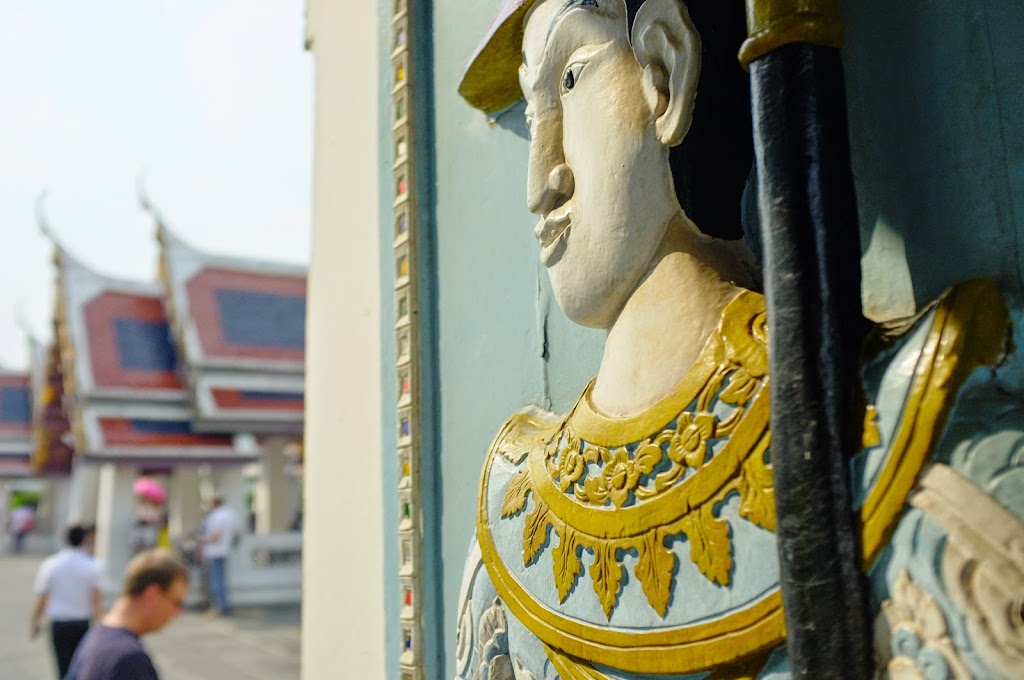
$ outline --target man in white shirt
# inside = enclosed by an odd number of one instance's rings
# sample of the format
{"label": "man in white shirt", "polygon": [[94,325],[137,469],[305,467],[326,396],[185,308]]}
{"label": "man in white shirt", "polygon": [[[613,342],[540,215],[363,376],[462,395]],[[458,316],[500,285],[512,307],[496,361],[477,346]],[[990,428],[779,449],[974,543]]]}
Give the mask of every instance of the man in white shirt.
{"label": "man in white shirt", "polygon": [[67,674],[71,659],[79,643],[89,628],[90,621],[98,619],[102,612],[102,569],[87,550],[92,533],[83,526],[72,526],[67,533],[67,547],[43,561],[37,573],[35,584],[36,602],[31,621],[30,632],[33,638],[39,636],[43,615],[50,621],[52,642],[58,671],[58,678],[63,678]]}
{"label": "man in white shirt", "polygon": [[210,595],[217,614],[224,615],[231,613],[226,581],[226,560],[230,553],[239,530],[238,520],[233,510],[223,505],[223,499],[218,497],[213,499],[212,508],[204,522],[204,533],[202,537],[202,557],[207,566],[207,573]]}

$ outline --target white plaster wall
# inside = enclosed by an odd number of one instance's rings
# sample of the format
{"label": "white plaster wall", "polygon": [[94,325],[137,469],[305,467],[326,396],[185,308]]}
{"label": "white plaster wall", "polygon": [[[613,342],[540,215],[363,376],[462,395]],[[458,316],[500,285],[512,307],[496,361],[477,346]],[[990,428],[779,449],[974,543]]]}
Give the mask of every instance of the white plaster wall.
{"label": "white plaster wall", "polygon": [[312,248],[307,315],[307,332],[302,676],[303,680],[333,680],[339,677],[372,679],[385,677],[383,536],[381,467],[380,308],[378,249],[377,3],[307,0],[307,39],[316,64]]}

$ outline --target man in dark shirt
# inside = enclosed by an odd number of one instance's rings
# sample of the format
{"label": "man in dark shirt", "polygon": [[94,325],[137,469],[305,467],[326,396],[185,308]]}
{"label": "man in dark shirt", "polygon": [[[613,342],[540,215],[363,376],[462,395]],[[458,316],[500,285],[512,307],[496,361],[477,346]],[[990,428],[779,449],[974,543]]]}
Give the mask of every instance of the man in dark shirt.
{"label": "man in dark shirt", "polygon": [[122,594],[98,625],[92,626],[75,653],[66,680],[158,680],[158,676],[150,658],[140,641],[140,636],[159,630],[172,620],[181,610],[188,588],[188,568],[170,552],[163,550],[147,550],[135,556],[127,566]]}

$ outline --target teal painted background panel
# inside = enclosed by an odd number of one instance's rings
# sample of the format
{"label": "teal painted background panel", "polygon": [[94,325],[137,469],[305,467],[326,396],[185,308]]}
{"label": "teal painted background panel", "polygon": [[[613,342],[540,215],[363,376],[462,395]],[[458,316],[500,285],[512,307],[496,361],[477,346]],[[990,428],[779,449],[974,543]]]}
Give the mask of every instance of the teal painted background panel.
{"label": "teal painted background panel", "polygon": [[[464,103],[456,92],[459,78],[498,5],[497,0],[434,0],[433,91],[418,94],[434,111],[436,278],[432,310],[436,315],[433,341],[437,351],[435,412],[439,469],[437,495],[442,525],[438,567],[443,575],[441,610],[444,677],[452,677],[456,602],[466,549],[473,532],[477,487],[485,450],[505,418],[531,402],[559,412],[569,408],[598,365],[604,334],[567,323],[553,300],[532,231],[537,219],[524,208],[527,149],[520,104],[494,124]],[[998,273],[1004,285],[1021,289],[1024,194],[1024,53],[1018,45],[1024,32],[1024,4],[1016,0],[977,2],[863,0],[844,4],[848,43],[844,49],[854,165],[864,245],[877,229],[890,229],[902,238],[909,259],[910,297],[921,306],[953,283],[974,275]],[[394,451],[394,379],[391,296],[390,199],[381,197],[382,297],[384,304],[384,451]],[[381,187],[391,186],[389,104],[383,87]],[[386,568],[397,572],[396,535],[387,536]],[[385,498],[394,498],[395,471],[385,462]],[[395,642],[388,669],[393,678],[397,664],[397,628],[391,627],[387,639]],[[390,36],[382,16],[382,72],[386,70]],[[896,285],[884,277],[866,282],[869,288]],[[386,527],[394,528],[395,507],[385,507]],[[398,597],[388,589],[389,611]]]}
{"label": "teal painted background panel", "polygon": [[[852,148],[863,241],[867,245],[877,225],[885,225],[903,237],[916,305],[925,305],[954,282],[975,276],[997,273],[1005,286],[1021,289],[1021,237],[1024,202],[1024,60],[1020,38],[1024,35],[1024,3],[1014,0],[979,2],[863,0],[845,4],[846,43],[843,53],[848,91]],[[885,287],[892,282],[883,278],[866,281],[866,287]]]}
{"label": "teal painted background panel", "polygon": [[442,519],[446,677],[454,676],[455,609],[465,556],[473,532],[477,490],[486,449],[506,418],[531,402],[554,410],[568,409],[596,370],[604,333],[577,328],[564,319],[552,299],[546,275],[538,261],[539,246],[533,234],[536,218],[525,208],[527,146],[521,108],[514,109],[495,125],[457,96],[457,84],[498,3],[485,1],[435,0],[434,5],[436,188],[438,357]]}

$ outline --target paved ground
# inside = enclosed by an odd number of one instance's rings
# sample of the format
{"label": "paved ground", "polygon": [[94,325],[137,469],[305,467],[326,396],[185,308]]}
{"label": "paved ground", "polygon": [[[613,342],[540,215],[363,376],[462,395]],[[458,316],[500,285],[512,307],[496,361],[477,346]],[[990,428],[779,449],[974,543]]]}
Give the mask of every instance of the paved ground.
{"label": "paved ground", "polygon": [[[299,678],[300,637],[298,607],[240,609],[231,618],[223,619],[186,611],[163,631],[146,637],[144,641],[155,661],[161,680],[291,680]],[[46,635],[30,642],[28,635],[34,573],[42,559],[41,555],[15,556],[4,554],[0,556],[0,677],[4,680],[54,680],[56,673]]]}

